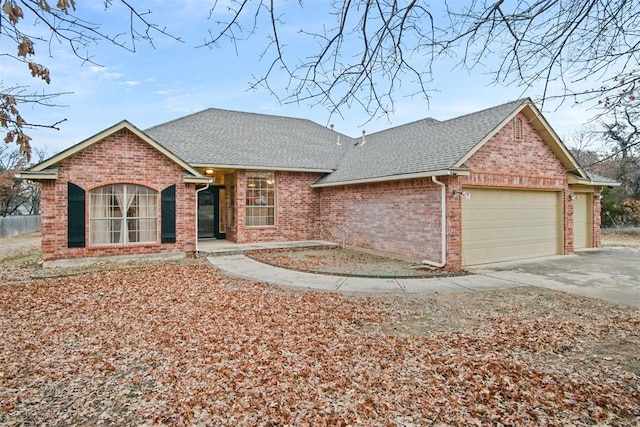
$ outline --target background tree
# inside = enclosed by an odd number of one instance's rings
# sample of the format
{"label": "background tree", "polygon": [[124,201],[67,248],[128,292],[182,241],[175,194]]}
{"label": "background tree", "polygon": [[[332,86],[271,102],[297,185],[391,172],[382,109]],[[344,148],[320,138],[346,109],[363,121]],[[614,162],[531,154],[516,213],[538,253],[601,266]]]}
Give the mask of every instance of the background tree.
{"label": "background tree", "polygon": [[611,172],[613,177],[621,183],[620,187],[608,190],[604,199],[605,213],[610,210],[609,216],[613,225],[619,225],[640,226],[640,106],[638,100],[629,100],[616,106],[603,121],[603,135],[609,143],[609,154],[605,158],[606,163],[612,163]]}
{"label": "background tree", "polygon": [[628,197],[640,200],[640,102],[636,100],[625,102],[613,109],[607,118],[603,119],[604,136],[611,144],[612,158],[617,159],[617,169],[615,172],[615,179],[619,180],[622,184],[621,188]]}
{"label": "background tree", "polygon": [[611,109],[607,115],[600,117],[599,124],[586,128],[581,132],[574,134],[571,140],[572,152],[581,165],[592,172],[611,178],[621,183],[620,187],[610,188],[605,188],[602,201],[602,220],[604,226],[635,226],[640,225],[640,108],[638,100],[623,100]]}
{"label": "background tree", "polygon": [[[39,214],[40,198],[40,190],[39,185],[19,179],[15,179],[15,174],[31,166],[26,160],[25,156],[17,147],[5,144],[0,145],[0,146],[0,216],[4,216],[13,215],[18,213],[33,214]],[[34,159],[38,162],[45,158],[47,152],[43,149],[36,149]]]}

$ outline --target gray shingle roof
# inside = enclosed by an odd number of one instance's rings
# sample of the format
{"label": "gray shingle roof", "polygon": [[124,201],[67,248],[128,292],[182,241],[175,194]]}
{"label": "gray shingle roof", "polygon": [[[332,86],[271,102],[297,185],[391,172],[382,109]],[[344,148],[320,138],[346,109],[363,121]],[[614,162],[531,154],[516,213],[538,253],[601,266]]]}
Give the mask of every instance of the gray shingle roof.
{"label": "gray shingle roof", "polygon": [[[343,155],[344,151],[354,143],[352,139],[309,120],[260,114],[214,109],[209,109],[155,126],[144,131],[149,136],[187,162],[193,165],[220,165],[291,169],[333,170],[337,168],[338,161]],[[342,145],[337,144],[339,136]]]}
{"label": "gray shingle roof", "polygon": [[366,143],[348,151],[340,162],[337,170],[318,181],[316,185],[330,184],[402,175],[423,173],[450,169],[508,117],[526,103],[529,99],[522,99],[466,115],[440,122],[431,119],[421,120],[366,136]]}
{"label": "gray shingle roof", "polygon": [[612,179],[588,170],[585,171],[588,176],[590,180],[600,183],[607,184],[615,185],[619,185],[620,184],[616,181]]}
{"label": "gray shingle roof", "polygon": [[146,129],[145,133],[191,165],[199,165],[285,169],[301,169],[333,171],[315,184],[322,185],[430,172],[450,169],[508,117],[529,100],[522,99],[442,122],[428,118],[368,135],[364,145],[359,145],[361,138],[351,138],[305,119],[214,109],[209,109]]}

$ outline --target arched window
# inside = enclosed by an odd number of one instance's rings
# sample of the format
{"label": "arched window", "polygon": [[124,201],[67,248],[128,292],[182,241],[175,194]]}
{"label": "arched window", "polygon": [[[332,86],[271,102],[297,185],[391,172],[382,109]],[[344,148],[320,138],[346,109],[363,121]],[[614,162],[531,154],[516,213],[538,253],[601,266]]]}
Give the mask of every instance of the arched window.
{"label": "arched window", "polygon": [[523,138],[523,123],[521,118],[515,118],[514,121],[514,135],[516,140],[519,140]]}
{"label": "arched window", "polygon": [[89,211],[90,245],[98,245],[144,243],[154,243],[158,241],[158,214],[157,191],[146,187],[132,184],[116,184],[100,187],[90,191]]}

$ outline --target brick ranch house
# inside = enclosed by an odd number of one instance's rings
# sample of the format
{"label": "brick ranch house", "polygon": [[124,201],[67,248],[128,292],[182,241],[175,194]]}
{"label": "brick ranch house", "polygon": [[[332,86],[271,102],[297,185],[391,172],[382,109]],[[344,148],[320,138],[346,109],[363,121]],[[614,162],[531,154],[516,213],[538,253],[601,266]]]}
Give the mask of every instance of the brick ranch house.
{"label": "brick ranch house", "polygon": [[210,109],[141,131],[125,120],[23,172],[20,177],[42,183],[42,256],[46,266],[68,258],[110,259],[144,255],[186,255],[197,253],[199,239],[214,238],[240,243],[296,241],[321,239],[381,251],[408,259],[454,268],[483,263],[571,253],[580,248],[600,247],[600,196],[602,186],[614,184],[603,178],[589,176],[578,164],[530,99],[523,99],[445,121],[429,118],[354,139],[308,120],[267,115]]}

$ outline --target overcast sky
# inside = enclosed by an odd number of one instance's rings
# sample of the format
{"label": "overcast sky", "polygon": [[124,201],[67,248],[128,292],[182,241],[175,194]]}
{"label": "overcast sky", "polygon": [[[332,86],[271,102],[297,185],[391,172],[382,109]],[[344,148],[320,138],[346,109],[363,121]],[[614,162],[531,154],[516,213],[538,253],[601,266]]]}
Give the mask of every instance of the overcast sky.
{"label": "overcast sky", "polygon": [[[363,111],[355,108],[343,111],[343,117],[331,117],[323,107],[307,104],[282,105],[265,90],[248,91],[252,76],[261,74],[269,63],[259,60],[265,45],[265,36],[259,33],[250,40],[212,50],[199,48],[212,25],[209,15],[209,1],[175,0],[170,2],[157,0],[144,2],[153,12],[147,19],[166,27],[169,32],[184,38],[184,44],[159,35],[155,37],[155,49],[140,41],[134,54],[103,42],[89,50],[97,64],[83,63],[55,42],[51,44],[51,57],[47,56],[47,44],[36,43],[37,60],[50,69],[52,80],[50,86],[31,78],[25,65],[0,57],[0,76],[5,87],[15,84],[29,84],[34,90],[70,93],[57,99],[62,108],[37,108],[23,107],[22,114],[30,123],[53,123],[65,118],[59,130],[29,130],[33,146],[47,148],[47,154],[51,155],[73,145],[124,119],[142,129],[210,107],[307,118],[323,125],[334,124],[336,130],[354,137],[360,136],[364,129],[368,133],[428,117],[446,119],[528,96],[536,99],[541,93],[541,86],[525,92],[522,88],[492,85],[491,63],[468,72],[453,69],[456,61],[437,63],[429,99],[401,96],[397,101],[394,112],[387,118],[367,123],[369,116]],[[546,118],[561,137],[565,138],[594,115],[585,106],[551,103],[542,110]],[[288,48],[288,55],[306,55],[294,42],[300,29],[318,23],[325,0],[305,1],[305,15],[287,9],[286,3],[281,8],[291,41]],[[78,2],[79,13],[90,21],[102,24],[107,33],[114,34],[126,28],[127,22],[118,6],[104,12],[101,2]],[[5,39],[0,39],[0,51],[11,52],[16,49]],[[410,93],[416,90],[407,80],[399,93]]]}

